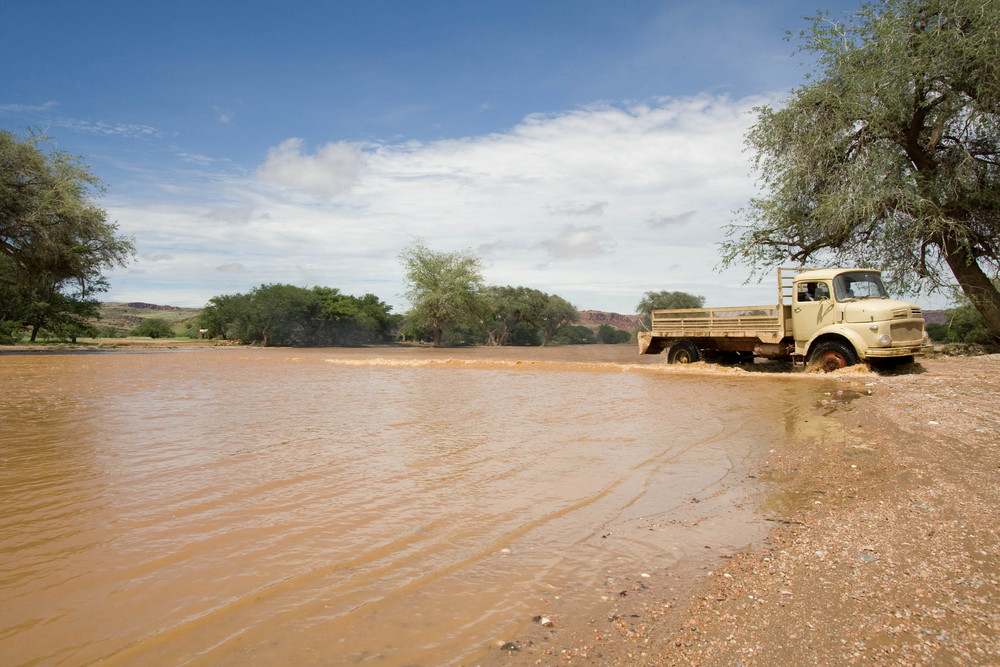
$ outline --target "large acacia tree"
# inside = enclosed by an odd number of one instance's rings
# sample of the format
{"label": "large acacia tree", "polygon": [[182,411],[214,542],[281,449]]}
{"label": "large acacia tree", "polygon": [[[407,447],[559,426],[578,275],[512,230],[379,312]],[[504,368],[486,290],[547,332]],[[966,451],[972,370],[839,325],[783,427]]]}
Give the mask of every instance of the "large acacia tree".
{"label": "large acacia tree", "polygon": [[8,131],[0,130],[0,333],[5,330],[14,337],[21,326],[31,326],[32,340],[42,327],[62,328],[96,314],[98,302],[92,297],[106,289],[105,270],[124,264],[133,254],[132,240],[118,233],[117,226],[107,220],[106,212],[93,202],[103,191],[103,186],[81,159],[49,146],[45,138],[31,133],[23,141]]}
{"label": "large acacia tree", "polygon": [[769,269],[784,263],[849,263],[882,268],[894,289],[910,293],[957,284],[983,316],[992,335],[1000,339],[1000,295],[993,281],[1000,267],[1000,3],[995,0],[887,0],[866,5],[846,22],[837,22],[828,14],[814,19],[811,28],[802,33],[803,49],[818,56],[815,74],[779,109],[763,107],[747,138],[765,193],[742,212],[745,224],[732,225],[722,246],[724,266],[739,262]]}
{"label": "large acacia tree", "polygon": [[400,258],[409,288],[405,294],[411,305],[410,317],[417,323],[433,332],[434,346],[441,346],[445,330],[467,323],[483,311],[481,292],[483,288],[482,264],[478,257],[468,251],[446,252],[433,251],[420,242],[416,242],[401,253]]}

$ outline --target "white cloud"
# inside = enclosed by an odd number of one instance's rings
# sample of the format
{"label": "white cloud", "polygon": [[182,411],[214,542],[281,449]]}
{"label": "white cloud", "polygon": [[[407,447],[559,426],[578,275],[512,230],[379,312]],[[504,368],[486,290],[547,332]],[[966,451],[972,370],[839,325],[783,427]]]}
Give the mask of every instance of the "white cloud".
{"label": "white cloud", "polygon": [[[307,155],[302,139],[290,138],[273,147],[253,178],[220,177],[206,182],[186,205],[126,203],[111,211],[126,233],[135,234],[145,255],[171,253],[176,261],[143,267],[151,278],[168,285],[172,275],[186,276],[185,295],[200,294],[199,301],[268,282],[329,285],[356,294],[371,292],[401,308],[404,288],[397,254],[418,237],[436,250],[472,249],[487,261],[486,278],[489,283],[523,285],[562,295],[579,307],[630,312],[645,290],[678,289],[707,296],[710,305],[774,300],[770,286],[743,288],[735,299],[730,293],[747,277],[744,271],[715,274],[722,228],[754,192],[742,139],[752,120],[751,107],[772,100],[702,96],[628,106],[598,105],[559,114],[531,116],[507,132],[435,142],[357,145],[334,141]],[[141,288],[140,283],[114,280],[114,292]],[[567,225],[567,218],[600,219],[600,225]],[[243,273],[222,273],[214,267],[243,266]]]}
{"label": "white cloud", "polygon": [[347,189],[356,179],[361,160],[361,151],[359,147],[342,142],[328,143],[318,149],[315,155],[302,155],[303,140],[299,138],[290,138],[270,150],[266,162],[258,168],[257,175],[262,181],[283,187],[323,196],[335,196]]}
{"label": "white cloud", "polygon": [[585,259],[599,256],[608,253],[602,242],[603,231],[600,226],[594,226],[583,228],[578,228],[573,225],[568,225],[559,231],[555,237],[542,241],[539,245],[547,251],[553,259]]}
{"label": "white cloud", "polygon": [[550,207],[550,213],[554,215],[587,216],[594,216],[598,217],[603,215],[605,210],[608,206],[608,202],[597,202],[595,203],[567,204],[560,206]]}
{"label": "white cloud", "polygon": [[224,110],[217,106],[213,106],[212,108],[214,112],[215,111],[217,119],[220,123],[227,124],[231,122],[233,117],[233,114]]}
{"label": "white cloud", "polygon": [[49,101],[39,105],[11,104],[0,104],[0,111],[5,112],[15,112],[19,113],[32,112],[45,112],[58,105],[53,101]]}
{"label": "white cloud", "polygon": [[160,136],[160,131],[156,128],[148,125],[119,123],[95,122],[66,118],[55,121],[55,125],[87,134],[110,136],[116,136],[128,138],[144,138]]}
{"label": "white cloud", "polygon": [[646,221],[649,226],[654,229],[659,228],[683,225],[691,221],[697,213],[693,210],[678,214],[670,215],[652,215]]}
{"label": "white cloud", "polygon": [[230,263],[224,265],[218,266],[215,270],[222,273],[246,273],[246,268],[243,264],[239,263]]}

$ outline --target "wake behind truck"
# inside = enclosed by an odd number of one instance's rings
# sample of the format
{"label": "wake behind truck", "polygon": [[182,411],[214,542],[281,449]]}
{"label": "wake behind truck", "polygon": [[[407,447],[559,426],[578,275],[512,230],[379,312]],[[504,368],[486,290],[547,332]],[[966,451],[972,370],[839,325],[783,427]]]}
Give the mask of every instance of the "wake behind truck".
{"label": "wake behind truck", "polygon": [[668,363],[689,363],[701,360],[749,361],[756,357],[807,362],[829,372],[861,361],[895,363],[907,363],[931,350],[921,309],[914,304],[888,298],[879,271],[864,269],[783,269],[778,270],[779,301],[777,306],[762,306],[665,310],[654,310],[651,315],[651,330],[638,333],[639,354],[657,354],[666,349]]}

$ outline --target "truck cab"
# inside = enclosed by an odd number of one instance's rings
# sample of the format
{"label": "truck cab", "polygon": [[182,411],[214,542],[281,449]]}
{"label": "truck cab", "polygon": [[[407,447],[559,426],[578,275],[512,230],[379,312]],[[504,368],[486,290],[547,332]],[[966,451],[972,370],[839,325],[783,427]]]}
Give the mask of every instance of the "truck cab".
{"label": "truck cab", "polygon": [[921,309],[912,303],[891,299],[884,288],[879,271],[866,269],[822,269],[799,272],[794,276],[790,307],[785,306],[786,323],[785,330],[794,341],[794,354],[829,370],[853,364],[861,360],[895,359],[899,361],[912,361],[913,355],[926,353],[928,345]]}

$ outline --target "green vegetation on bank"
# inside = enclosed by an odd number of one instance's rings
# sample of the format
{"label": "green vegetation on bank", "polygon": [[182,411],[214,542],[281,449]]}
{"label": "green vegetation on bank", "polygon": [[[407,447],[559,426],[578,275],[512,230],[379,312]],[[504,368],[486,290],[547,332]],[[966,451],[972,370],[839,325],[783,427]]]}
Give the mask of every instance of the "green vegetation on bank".
{"label": "green vegetation on bank", "polygon": [[227,339],[249,344],[292,346],[362,345],[397,340],[445,345],[530,345],[629,342],[633,334],[604,324],[595,331],[585,326],[571,324],[579,318],[579,311],[565,299],[527,287],[485,286],[480,259],[469,252],[436,252],[417,242],[399,256],[409,285],[407,295],[412,307],[406,314],[393,314],[390,307],[372,294],[356,298],[329,287],[302,288],[289,285],[263,285],[246,294],[213,296],[197,320],[206,337]]}
{"label": "green vegetation on bank", "polygon": [[100,303],[95,296],[107,290],[105,270],[124,265],[134,252],[132,240],[119,234],[115,225],[107,221],[107,213],[92,202],[103,191],[103,185],[80,159],[48,145],[46,138],[30,132],[23,140],[4,130],[0,130],[0,343],[17,341],[26,335],[34,342],[40,334],[72,341],[78,337],[97,333],[89,320],[97,315]]}
{"label": "green vegetation on bank", "polygon": [[482,274],[482,262],[468,250],[450,253],[433,251],[419,241],[401,253],[400,259],[409,288],[406,294],[412,306],[407,316],[407,325],[403,333],[411,339],[428,340],[434,344],[542,345],[566,340],[556,336],[579,317],[577,309],[563,298],[526,287],[500,286],[485,286]]}
{"label": "green vegetation on bank", "polygon": [[207,337],[228,339],[250,344],[285,346],[349,346],[391,341],[402,317],[390,313],[392,308],[370,293],[360,297],[343,294],[335,288],[323,287],[304,288],[282,284],[262,285],[246,294],[224,295],[213,297],[201,313],[200,321]]}
{"label": "green vegetation on bank", "polygon": [[943,343],[957,343],[984,346],[988,349],[996,349],[996,340],[992,335],[982,315],[968,300],[958,295],[959,306],[944,311],[945,323],[941,324],[927,324],[926,329],[933,341]]}

